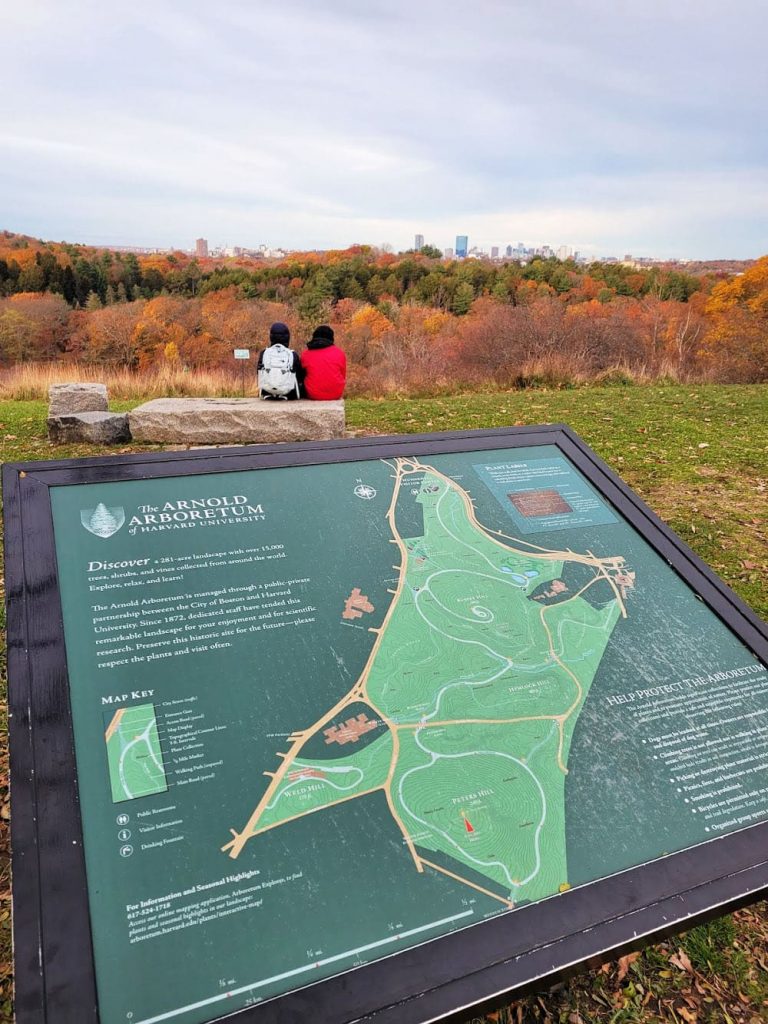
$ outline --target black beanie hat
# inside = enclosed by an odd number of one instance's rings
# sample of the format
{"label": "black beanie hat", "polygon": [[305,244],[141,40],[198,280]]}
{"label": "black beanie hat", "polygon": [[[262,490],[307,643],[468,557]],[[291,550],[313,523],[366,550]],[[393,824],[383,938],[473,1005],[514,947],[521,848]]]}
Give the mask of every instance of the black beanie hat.
{"label": "black beanie hat", "polygon": [[313,341],[326,341],[332,343],[334,342],[334,331],[329,325],[321,325],[314,330],[312,338]]}
{"label": "black beanie hat", "polygon": [[290,341],[290,331],[287,325],[282,322],[274,322],[270,328],[270,345],[279,343],[288,346]]}

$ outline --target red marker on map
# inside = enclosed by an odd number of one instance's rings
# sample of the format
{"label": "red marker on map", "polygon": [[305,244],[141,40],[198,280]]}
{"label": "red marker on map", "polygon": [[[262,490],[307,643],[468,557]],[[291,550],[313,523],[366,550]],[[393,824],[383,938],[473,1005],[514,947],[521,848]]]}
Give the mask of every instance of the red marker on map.
{"label": "red marker on map", "polygon": [[462,815],[467,833],[473,833],[474,829],[472,825],[468,819],[465,814],[462,813]]}

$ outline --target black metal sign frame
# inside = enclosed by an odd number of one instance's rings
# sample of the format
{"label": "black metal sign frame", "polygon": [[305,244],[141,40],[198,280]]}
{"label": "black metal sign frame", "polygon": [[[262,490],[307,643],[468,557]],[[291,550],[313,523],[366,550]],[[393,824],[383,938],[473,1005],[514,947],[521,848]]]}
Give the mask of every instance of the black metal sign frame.
{"label": "black metal sign frame", "polygon": [[[51,487],[386,458],[399,454],[421,455],[554,444],[754,654],[768,664],[768,628],[568,427],[551,426],[364,438],[351,440],[11,464],[3,466],[10,698],[13,899],[17,1021],[21,1024],[91,1024],[99,1023],[63,626],[58,585],[50,494]],[[464,1021],[474,1013],[494,1009],[526,990],[563,976],[586,963],[597,963],[768,894],[768,822],[760,823],[486,921],[226,1016],[238,1024],[281,1024],[309,1020],[321,1024],[374,1021],[378,1024],[424,1024],[431,1021]]]}

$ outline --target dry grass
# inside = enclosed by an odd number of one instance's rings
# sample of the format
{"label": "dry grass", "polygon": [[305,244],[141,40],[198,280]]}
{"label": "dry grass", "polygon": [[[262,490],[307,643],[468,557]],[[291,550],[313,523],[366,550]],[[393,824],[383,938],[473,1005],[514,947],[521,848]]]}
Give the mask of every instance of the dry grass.
{"label": "dry grass", "polygon": [[[139,374],[124,368],[116,368],[99,365],[62,361],[57,363],[34,363],[22,364],[0,371],[0,400],[47,400],[50,384],[73,382],[99,382],[107,385],[111,399],[129,401],[171,396],[206,397],[241,395],[241,380],[239,375],[226,370],[200,370],[190,371],[170,366]],[[245,372],[246,394],[255,393],[255,371],[252,363],[248,365]]]}
{"label": "dry grass", "polygon": [[[465,374],[459,379],[449,373],[436,371],[434,366],[411,368],[405,377],[402,366],[381,365],[368,369],[350,362],[346,390],[347,397],[440,397],[463,394],[493,393],[508,388],[560,390],[590,386],[639,385],[681,383],[676,367],[664,364],[656,374],[646,367],[632,368],[620,364],[592,376],[583,371],[580,360],[560,353],[552,353],[535,360],[529,360],[514,367],[506,367],[495,375],[480,372],[475,376]],[[117,401],[141,401],[161,397],[202,397],[237,396],[243,394],[240,372],[230,368],[192,369],[166,364],[148,371],[138,372],[122,367],[63,360],[58,362],[21,364],[0,370],[0,400],[47,401],[49,385],[73,381],[106,383],[111,399]],[[245,395],[256,395],[255,360],[245,365]]]}

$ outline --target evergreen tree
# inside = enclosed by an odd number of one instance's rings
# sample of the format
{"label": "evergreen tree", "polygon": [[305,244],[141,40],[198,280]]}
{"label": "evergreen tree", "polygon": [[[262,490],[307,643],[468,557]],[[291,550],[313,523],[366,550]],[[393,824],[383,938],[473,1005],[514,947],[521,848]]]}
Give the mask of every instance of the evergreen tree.
{"label": "evergreen tree", "polygon": [[77,294],[76,280],[71,266],[66,266],[63,271],[62,278],[62,294],[66,301],[71,304],[75,301]]}
{"label": "evergreen tree", "polygon": [[133,289],[140,285],[142,277],[141,271],[136,254],[132,253],[127,253],[123,261],[125,286],[129,298],[133,297]]}
{"label": "evergreen tree", "polygon": [[465,281],[460,283],[454,292],[451,304],[451,310],[455,315],[462,316],[469,312],[474,298],[474,291],[471,284]]}
{"label": "evergreen tree", "polygon": [[397,298],[399,298],[402,294],[402,288],[400,280],[395,273],[390,273],[384,281],[384,288],[385,292]]}
{"label": "evergreen tree", "polygon": [[18,290],[24,292],[38,292],[43,291],[45,284],[45,277],[43,269],[38,264],[33,264],[22,271],[19,277],[18,284]]}
{"label": "evergreen tree", "polygon": [[118,529],[120,525],[113,514],[104,504],[100,502],[92,514],[89,521],[90,530],[96,535],[102,537],[109,537]]}

